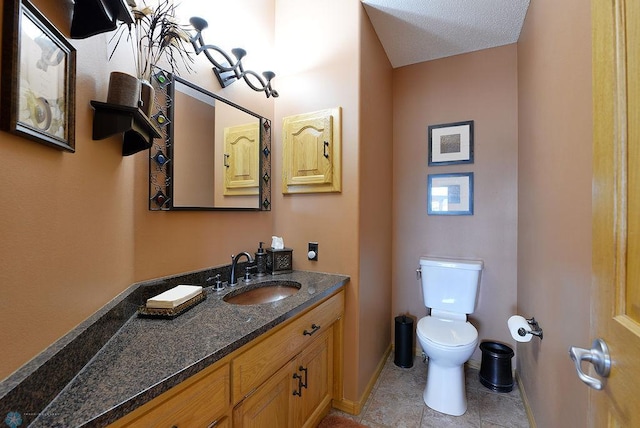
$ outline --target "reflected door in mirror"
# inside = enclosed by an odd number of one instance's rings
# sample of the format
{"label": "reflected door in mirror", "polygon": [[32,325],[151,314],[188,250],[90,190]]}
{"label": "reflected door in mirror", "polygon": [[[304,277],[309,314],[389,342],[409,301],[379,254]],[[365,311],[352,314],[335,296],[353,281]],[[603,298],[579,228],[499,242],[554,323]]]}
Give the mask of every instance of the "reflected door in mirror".
{"label": "reflected door in mirror", "polygon": [[225,128],[224,137],[224,157],[225,177],[224,196],[243,195],[258,195],[259,191],[258,187],[259,183],[259,126],[256,122],[248,124]]}

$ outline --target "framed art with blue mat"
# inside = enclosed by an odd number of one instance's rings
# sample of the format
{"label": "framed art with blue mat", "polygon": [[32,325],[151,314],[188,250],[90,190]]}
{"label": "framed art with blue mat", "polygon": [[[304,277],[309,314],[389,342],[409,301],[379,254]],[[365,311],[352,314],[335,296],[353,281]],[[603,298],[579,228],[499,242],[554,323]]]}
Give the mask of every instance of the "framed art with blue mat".
{"label": "framed art with blue mat", "polygon": [[427,197],[428,215],[473,215],[473,194],[474,174],[471,172],[464,173],[428,174]]}

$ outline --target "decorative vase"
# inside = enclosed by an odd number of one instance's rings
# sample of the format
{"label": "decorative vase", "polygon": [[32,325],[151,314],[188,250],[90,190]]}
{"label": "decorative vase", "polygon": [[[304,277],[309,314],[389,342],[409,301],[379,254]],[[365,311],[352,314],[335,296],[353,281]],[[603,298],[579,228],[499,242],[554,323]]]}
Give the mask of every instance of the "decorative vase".
{"label": "decorative vase", "polygon": [[110,75],[107,99],[107,103],[127,106],[132,107],[138,107],[141,94],[141,84],[140,79],[132,75],[126,73],[114,71]]}
{"label": "decorative vase", "polygon": [[155,90],[149,81],[145,80],[140,80],[141,88],[138,108],[149,118],[152,112],[155,94]]}

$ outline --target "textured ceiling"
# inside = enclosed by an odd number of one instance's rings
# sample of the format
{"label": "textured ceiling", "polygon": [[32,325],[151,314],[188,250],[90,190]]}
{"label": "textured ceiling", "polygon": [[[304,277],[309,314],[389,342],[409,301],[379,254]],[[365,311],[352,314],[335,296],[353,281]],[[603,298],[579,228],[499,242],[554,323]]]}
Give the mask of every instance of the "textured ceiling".
{"label": "textured ceiling", "polygon": [[392,65],[395,68],[426,61],[509,44],[517,42],[530,0],[361,0]]}

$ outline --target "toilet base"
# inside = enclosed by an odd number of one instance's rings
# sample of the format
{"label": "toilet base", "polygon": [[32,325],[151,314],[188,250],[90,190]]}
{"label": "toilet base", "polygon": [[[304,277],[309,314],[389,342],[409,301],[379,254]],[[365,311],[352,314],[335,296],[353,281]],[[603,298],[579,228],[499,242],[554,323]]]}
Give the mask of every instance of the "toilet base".
{"label": "toilet base", "polygon": [[427,382],[423,395],[424,402],[429,407],[439,412],[454,416],[461,416],[466,412],[467,406],[465,383],[464,365],[453,367],[444,367],[436,365],[430,360],[428,365]]}

